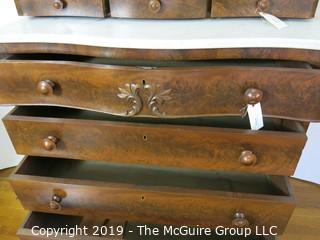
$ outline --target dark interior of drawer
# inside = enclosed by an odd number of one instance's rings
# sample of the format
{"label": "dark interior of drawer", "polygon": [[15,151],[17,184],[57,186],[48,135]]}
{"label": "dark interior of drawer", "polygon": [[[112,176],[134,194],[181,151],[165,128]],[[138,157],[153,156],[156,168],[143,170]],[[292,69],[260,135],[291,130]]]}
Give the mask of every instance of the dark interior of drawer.
{"label": "dark interior of drawer", "polygon": [[[201,126],[223,128],[250,129],[250,126],[248,117],[243,118],[239,116],[206,117],[173,118],[172,119],[168,118],[163,119],[161,118],[144,118],[140,117],[136,118],[121,117],[99,112],[84,110],[69,108],[43,106],[22,106],[17,108],[9,114],[12,116],[37,117],[64,119],[90,120],[105,121],[130,122],[134,123],[157,124],[182,125]],[[264,128],[261,130],[296,132],[300,133],[305,131],[301,123],[296,121],[278,119],[265,117],[264,120]]]}
{"label": "dark interior of drawer", "polygon": [[132,165],[108,163],[93,161],[89,161],[49,158],[28,156],[24,161],[16,172],[15,175],[29,175],[43,177],[49,177],[67,179],[88,180],[109,183],[114,183],[134,185],[139,186],[181,188],[209,190],[259,194],[263,194],[283,196],[288,196],[289,192],[288,189],[284,189],[283,186],[287,180],[283,177],[270,176],[261,174],[247,174],[219,171],[204,171],[184,169],[154,167],[139,165]]}
{"label": "dark interior of drawer", "polygon": [[[70,229],[80,225],[84,218],[79,216],[75,216],[61,215],[45,213],[36,212],[32,212],[22,227],[23,229],[31,231],[34,226],[42,228],[53,228],[57,230],[60,228],[66,228]],[[123,229],[124,229],[123,239],[130,240],[164,240],[168,239],[173,240],[178,239],[182,240],[186,240],[195,239],[195,237],[189,236],[173,236],[169,235],[165,236],[161,234],[159,236],[152,235],[148,236],[140,235],[138,226],[146,226],[150,228],[155,228],[159,229],[161,233],[164,226],[160,225],[147,224],[143,223],[131,222],[123,221],[124,223]],[[196,239],[202,240],[242,240],[244,236],[205,236],[201,237],[196,237]],[[261,236],[251,236],[246,238],[248,240],[264,240],[265,238]],[[106,219],[101,221],[101,224],[94,225],[98,227],[108,226],[108,222],[111,220]],[[89,224],[84,225],[89,229],[93,229],[93,225]],[[109,239],[109,237],[101,236],[100,239]],[[268,240],[274,240],[274,238],[268,238]],[[70,231],[70,235],[74,232]],[[120,238],[113,238],[116,239],[122,239]],[[116,230],[115,233],[119,233]],[[95,239],[100,237],[96,237]]]}
{"label": "dark interior of drawer", "polygon": [[16,55],[8,55],[3,58],[3,60],[44,61],[58,61],[77,62],[86,63],[107,65],[114,66],[124,66],[153,68],[168,67],[193,67],[226,66],[270,67],[277,68],[300,68],[304,69],[313,67],[307,62],[296,61],[276,60],[246,59],[242,59],[212,60],[173,61],[143,60],[119,59],[108,58],[98,57],[100,58],[74,55],[54,54],[18,54]]}
{"label": "dark interior of drawer", "polygon": [[78,216],[72,216],[53,214],[49,214],[43,213],[33,212],[26,221],[23,226],[23,228],[31,229],[33,226],[37,226],[40,228],[64,228],[67,226],[70,228],[75,227],[75,226],[80,224],[82,220],[82,217]]}

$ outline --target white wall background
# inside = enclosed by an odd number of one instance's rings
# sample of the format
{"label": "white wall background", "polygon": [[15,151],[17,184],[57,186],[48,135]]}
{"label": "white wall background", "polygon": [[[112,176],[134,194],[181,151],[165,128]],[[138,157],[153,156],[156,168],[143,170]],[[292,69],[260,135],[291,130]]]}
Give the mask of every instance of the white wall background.
{"label": "white wall background", "polygon": [[[313,123],[310,127],[307,134],[309,139],[305,148],[297,169],[295,175],[295,177],[315,182],[320,184],[320,156],[320,123]],[[20,160],[23,157],[16,155],[6,131],[1,121],[0,124],[0,169],[10,167],[16,165]],[[10,17],[16,17],[16,12],[13,0],[0,0],[0,26],[6,24]],[[12,109],[9,107],[0,107],[0,115],[1,119],[6,114]],[[317,17],[320,18],[320,11],[318,7]],[[319,110],[320,112],[320,105]]]}

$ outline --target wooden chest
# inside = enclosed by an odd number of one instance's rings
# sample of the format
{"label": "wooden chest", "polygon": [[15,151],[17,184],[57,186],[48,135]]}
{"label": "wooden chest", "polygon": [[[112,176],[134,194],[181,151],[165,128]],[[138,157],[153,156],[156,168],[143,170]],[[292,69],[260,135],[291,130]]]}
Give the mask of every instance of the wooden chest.
{"label": "wooden chest", "polygon": [[[51,54],[19,54],[5,57],[0,61],[0,103],[18,106],[3,119],[17,153],[27,155],[10,179],[11,184],[23,206],[33,212],[19,232],[20,239],[38,239],[30,234],[30,227],[40,221],[48,221],[48,227],[58,218],[64,223],[90,225],[91,221],[82,223],[82,217],[96,220],[106,225],[105,219],[120,219],[124,221],[177,226],[199,226],[213,228],[218,225],[241,228],[269,227],[276,226],[278,234],[282,234],[295,207],[293,194],[287,180],[294,172],[307,139],[306,132],[309,122],[320,120],[319,105],[320,72],[315,65],[307,62],[304,55],[285,56],[287,60],[269,59],[259,60],[243,55],[241,60],[229,59],[225,56],[206,56],[206,61],[179,60],[161,61],[134,59],[121,59]],[[264,116],[264,128],[259,131],[250,130],[249,120],[242,110],[249,104],[261,104]]]}

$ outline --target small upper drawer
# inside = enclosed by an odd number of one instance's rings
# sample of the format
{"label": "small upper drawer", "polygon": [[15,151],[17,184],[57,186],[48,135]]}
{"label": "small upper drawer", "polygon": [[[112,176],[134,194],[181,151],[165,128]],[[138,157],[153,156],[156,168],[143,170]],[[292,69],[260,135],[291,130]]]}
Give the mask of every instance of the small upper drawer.
{"label": "small upper drawer", "polygon": [[82,161],[62,159],[58,161],[48,158],[28,157],[9,179],[19,199],[24,207],[32,211],[71,215],[85,216],[94,213],[96,217],[105,217],[156,224],[168,224],[166,225],[213,227],[219,226],[232,227],[247,227],[252,228],[256,226],[268,228],[275,225],[277,233],[281,234],[284,230],[295,206],[289,184],[286,177],[232,173],[228,172],[200,171],[160,168],[150,168],[143,166],[107,164],[90,161]]}
{"label": "small upper drawer", "polygon": [[73,16],[96,17],[105,17],[109,7],[107,5],[105,0],[89,0],[91,1],[85,0],[15,0],[16,5],[18,12],[19,16]]}
{"label": "small upper drawer", "polygon": [[258,16],[260,11],[272,14],[278,17],[289,18],[310,18],[314,17],[318,2],[318,0],[254,0],[243,0],[239,1],[231,0],[212,0],[212,6],[211,17],[251,17]]}
{"label": "small upper drawer", "polygon": [[127,18],[153,18],[160,19],[165,18],[169,19],[180,18],[206,18],[209,11],[209,0],[120,0],[110,0],[110,9],[112,17]]}

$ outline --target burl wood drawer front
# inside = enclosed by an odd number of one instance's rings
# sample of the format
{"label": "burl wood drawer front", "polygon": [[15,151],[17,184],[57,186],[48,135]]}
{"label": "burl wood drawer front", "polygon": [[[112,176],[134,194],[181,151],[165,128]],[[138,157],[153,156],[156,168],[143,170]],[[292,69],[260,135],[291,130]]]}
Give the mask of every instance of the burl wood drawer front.
{"label": "burl wood drawer front", "polygon": [[98,216],[104,217],[125,219],[132,221],[160,224],[197,226],[196,225],[211,227],[222,225],[244,227],[264,226],[269,227],[274,225],[278,227],[278,232],[282,233],[289,219],[294,208],[291,192],[286,177],[271,177],[264,175],[253,175],[222,172],[193,171],[176,169],[148,168],[143,166],[121,165],[111,165],[97,162],[60,159],[59,162],[55,159],[34,157],[28,157],[9,179],[19,199],[25,208],[33,211],[74,215],[87,215],[93,212]]}
{"label": "burl wood drawer front", "polygon": [[9,60],[0,61],[0,104],[27,105],[55,105],[89,109],[122,116],[154,117],[169,118],[207,116],[228,115],[241,115],[241,109],[249,103],[261,101],[264,116],[270,116],[291,119],[314,121],[320,120],[320,70],[294,66],[288,67],[280,67],[276,64],[264,65],[258,62],[244,63],[211,63],[207,66],[199,65],[182,67],[164,67],[152,68],[109,65],[85,62]]}
{"label": "burl wood drawer front", "polygon": [[[293,174],[306,141],[306,136],[301,126],[295,122],[290,124],[285,121],[266,119],[264,131],[254,131],[248,130],[247,119],[235,118],[219,118],[206,120],[212,127],[202,127],[174,124],[164,124],[136,123],[111,121],[102,114],[76,110],[64,110],[53,108],[21,107],[3,120],[17,153],[25,155],[72,158],[86,160],[93,160],[124,163],[211,170],[217,169],[248,172],[256,172],[288,176]],[[199,124],[205,120],[198,120]]]}
{"label": "burl wood drawer front", "polygon": [[74,16],[97,17],[105,17],[109,11],[109,7],[106,0],[15,0],[16,5],[18,12],[19,16]]}
{"label": "burl wood drawer front", "polygon": [[259,16],[259,12],[263,12],[270,13],[278,17],[289,18],[310,18],[314,17],[317,8],[318,0],[259,0],[243,0],[239,1],[231,0],[212,0],[211,17],[250,17]]}
{"label": "burl wood drawer front", "polygon": [[209,0],[120,0],[110,0],[110,9],[112,17],[127,18],[167,18],[171,19],[176,18],[205,18],[209,11]]}

